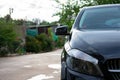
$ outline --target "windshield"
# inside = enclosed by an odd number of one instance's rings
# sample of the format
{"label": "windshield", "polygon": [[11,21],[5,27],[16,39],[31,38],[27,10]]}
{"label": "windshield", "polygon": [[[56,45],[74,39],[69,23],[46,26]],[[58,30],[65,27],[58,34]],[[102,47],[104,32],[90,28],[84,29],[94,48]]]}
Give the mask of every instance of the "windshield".
{"label": "windshield", "polygon": [[105,8],[101,7],[102,8],[89,9],[85,10],[85,11],[82,16],[79,24],[79,27],[83,29],[116,29],[120,28],[120,7],[109,7]]}

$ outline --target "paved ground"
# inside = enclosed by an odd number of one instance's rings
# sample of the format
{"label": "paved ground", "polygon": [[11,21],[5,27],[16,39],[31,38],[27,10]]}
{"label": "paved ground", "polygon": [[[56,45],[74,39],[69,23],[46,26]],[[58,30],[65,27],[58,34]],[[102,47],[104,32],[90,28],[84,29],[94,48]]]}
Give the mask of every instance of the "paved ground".
{"label": "paved ground", "polygon": [[60,49],[52,52],[50,52],[41,54],[37,54],[27,55],[14,57],[0,58],[0,80],[60,80],[60,54],[62,50]]}

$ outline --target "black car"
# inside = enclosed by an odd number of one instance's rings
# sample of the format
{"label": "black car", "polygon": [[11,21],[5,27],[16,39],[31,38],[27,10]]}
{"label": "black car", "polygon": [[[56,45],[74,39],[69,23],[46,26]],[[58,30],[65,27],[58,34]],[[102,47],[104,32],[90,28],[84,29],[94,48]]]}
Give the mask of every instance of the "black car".
{"label": "black car", "polygon": [[67,31],[67,27],[65,26],[61,26],[56,29],[56,34],[59,35],[64,35],[68,36],[68,38],[64,46],[63,51],[61,57],[61,62],[62,66],[61,71],[61,80],[120,80],[120,4],[111,4],[109,5],[104,5],[89,7],[83,8],[78,15],[74,23],[70,32],[69,34]]}

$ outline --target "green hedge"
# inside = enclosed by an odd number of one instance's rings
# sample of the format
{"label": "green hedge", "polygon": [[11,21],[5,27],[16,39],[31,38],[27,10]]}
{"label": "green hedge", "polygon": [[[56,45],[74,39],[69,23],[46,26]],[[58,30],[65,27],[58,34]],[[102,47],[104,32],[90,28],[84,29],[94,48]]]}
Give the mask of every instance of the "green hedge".
{"label": "green hedge", "polygon": [[51,51],[56,48],[61,48],[64,44],[64,37],[58,37],[58,40],[54,41],[50,35],[48,36],[47,34],[43,33],[34,37],[31,36],[27,36],[26,39],[26,51],[29,52],[36,52],[34,53],[43,52]]}
{"label": "green hedge", "polygon": [[51,51],[53,48],[52,42],[53,44],[53,42],[51,38],[49,37],[47,36],[49,35],[47,35],[43,33],[41,34],[37,36],[36,35],[36,39],[40,42],[41,42],[41,46],[40,44],[41,48],[41,51]]}
{"label": "green hedge", "polygon": [[26,39],[26,51],[29,52],[33,52],[37,53],[40,52],[41,48],[40,44],[41,46],[41,44],[37,39],[31,36],[27,36]]}
{"label": "green hedge", "polygon": [[49,36],[47,35],[43,33],[44,34],[41,34],[35,37],[29,36],[26,37],[26,51],[29,52],[36,52],[34,53],[42,52],[49,51],[53,50],[52,42],[53,42],[51,38],[47,37]]}

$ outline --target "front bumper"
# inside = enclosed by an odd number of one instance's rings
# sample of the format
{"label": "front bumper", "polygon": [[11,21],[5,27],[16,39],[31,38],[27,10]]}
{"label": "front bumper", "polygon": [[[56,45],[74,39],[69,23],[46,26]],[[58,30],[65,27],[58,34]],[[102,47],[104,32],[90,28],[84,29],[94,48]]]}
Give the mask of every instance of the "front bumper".
{"label": "front bumper", "polygon": [[67,80],[105,80],[103,78],[99,77],[92,76],[83,74],[73,71],[68,68],[67,69]]}

